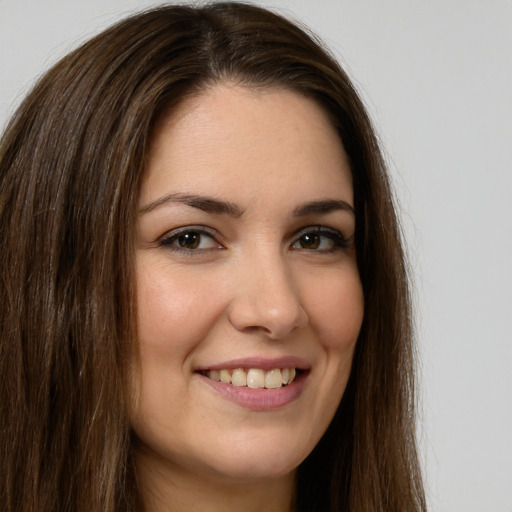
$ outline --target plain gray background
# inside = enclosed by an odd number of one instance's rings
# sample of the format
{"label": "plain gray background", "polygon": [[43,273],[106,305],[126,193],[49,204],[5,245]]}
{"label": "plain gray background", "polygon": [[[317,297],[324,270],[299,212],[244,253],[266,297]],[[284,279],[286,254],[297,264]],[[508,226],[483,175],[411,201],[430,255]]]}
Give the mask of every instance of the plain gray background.
{"label": "plain gray background", "polygon": [[[430,507],[434,512],[512,512],[512,200],[512,0],[316,0],[267,0],[260,2],[305,22],[325,40],[353,77],[368,106],[385,147],[407,237],[418,311],[418,334],[421,357],[421,414],[419,429]],[[141,0],[0,0],[0,127],[4,124],[37,76],[70,49],[129,12],[160,3]]]}

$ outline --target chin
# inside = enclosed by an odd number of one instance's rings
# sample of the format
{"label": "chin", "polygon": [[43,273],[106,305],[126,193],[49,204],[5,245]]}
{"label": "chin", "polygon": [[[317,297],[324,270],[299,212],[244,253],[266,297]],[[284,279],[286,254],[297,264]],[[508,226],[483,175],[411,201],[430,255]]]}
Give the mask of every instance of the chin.
{"label": "chin", "polygon": [[275,480],[291,474],[295,472],[300,462],[296,461],[285,463],[281,460],[268,459],[260,458],[260,460],[248,460],[226,461],[227,464],[217,463],[210,466],[209,476],[215,480],[230,482],[236,482],[241,484],[260,481]]}
{"label": "chin", "polygon": [[[261,480],[276,479],[293,473],[306,457],[310,453],[296,447],[291,447],[287,449],[279,448],[275,446],[271,446],[266,447],[256,443],[254,446],[248,445],[240,449],[234,448],[224,457],[216,457],[215,460],[211,460],[209,465],[213,473],[232,480]],[[284,443],[280,443],[281,448]]]}

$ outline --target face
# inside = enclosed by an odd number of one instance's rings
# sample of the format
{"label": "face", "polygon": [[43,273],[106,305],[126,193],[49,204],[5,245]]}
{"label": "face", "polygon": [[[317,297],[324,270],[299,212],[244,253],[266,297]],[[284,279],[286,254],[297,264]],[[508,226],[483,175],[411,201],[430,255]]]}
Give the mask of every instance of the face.
{"label": "face", "polygon": [[146,462],[173,471],[230,479],[262,479],[291,474],[319,441],[336,411],[347,383],[363,313],[363,298],[354,245],[353,189],[348,159],[336,133],[323,111],[313,102],[285,89],[256,90],[220,84],[185,102],[157,126],[141,191],[137,237],[136,262],[140,371],[138,375],[139,398],[133,408],[132,424]]}

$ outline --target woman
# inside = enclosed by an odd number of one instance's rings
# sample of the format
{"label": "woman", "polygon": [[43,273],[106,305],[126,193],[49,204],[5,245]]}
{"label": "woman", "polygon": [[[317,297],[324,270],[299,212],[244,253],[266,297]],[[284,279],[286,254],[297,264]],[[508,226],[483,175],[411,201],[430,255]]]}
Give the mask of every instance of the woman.
{"label": "woman", "polygon": [[235,3],[221,3],[203,7],[167,6],[134,16],[105,31],[59,62],[36,86],[10,122],[1,144],[1,276],[2,482],[0,499],[6,511],[123,510],[221,510],[236,506],[244,510],[425,510],[415,445],[413,355],[407,283],[399,232],[383,162],[369,119],[347,76],[313,38],[283,18],[257,7]]}

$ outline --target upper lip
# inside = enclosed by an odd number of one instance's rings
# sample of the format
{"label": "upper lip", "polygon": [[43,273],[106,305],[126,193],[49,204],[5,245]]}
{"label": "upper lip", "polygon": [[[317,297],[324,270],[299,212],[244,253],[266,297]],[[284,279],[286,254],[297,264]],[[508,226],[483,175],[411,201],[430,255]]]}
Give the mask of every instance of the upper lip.
{"label": "upper lip", "polygon": [[261,369],[265,371],[268,371],[279,368],[292,368],[304,370],[309,369],[311,365],[304,359],[296,356],[284,356],[282,357],[274,358],[254,357],[240,358],[213,364],[197,367],[195,371],[206,371],[228,369],[249,368]]}

